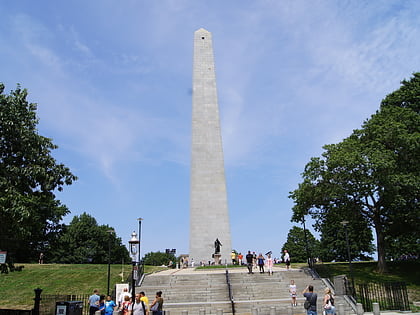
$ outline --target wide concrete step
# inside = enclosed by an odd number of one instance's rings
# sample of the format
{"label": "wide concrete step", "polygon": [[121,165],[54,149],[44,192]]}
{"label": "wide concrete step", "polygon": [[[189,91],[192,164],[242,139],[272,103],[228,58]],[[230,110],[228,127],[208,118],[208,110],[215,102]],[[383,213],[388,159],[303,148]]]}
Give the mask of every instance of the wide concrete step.
{"label": "wide concrete step", "polygon": [[[234,302],[235,314],[251,315],[256,307],[259,315],[280,315],[291,314],[296,315],[305,314],[303,307],[304,298],[301,293],[308,284],[312,284],[319,296],[318,301],[318,313],[322,314],[322,294],[325,287],[322,281],[313,279],[304,272],[300,270],[278,271],[273,274],[254,272],[254,274],[248,274],[247,269],[236,269],[229,272],[229,276]],[[145,291],[151,301],[156,291],[163,291],[164,310],[170,311],[170,315],[185,315],[185,310],[190,314],[200,314],[204,310],[205,314],[216,314],[220,309],[225,314],[232,314],[232,305],[229,299],[228,287],[226,283],[226,275],[224,271],[195,272],[191,271],[172,271],[173,274],[156,274],[146,276],[141,286],[135,291]],[[294,280],[298,290],[298,307],[292,307],[289,289],[290,280]],[[336,303],[341,303],[340,298],[336,296]]]}

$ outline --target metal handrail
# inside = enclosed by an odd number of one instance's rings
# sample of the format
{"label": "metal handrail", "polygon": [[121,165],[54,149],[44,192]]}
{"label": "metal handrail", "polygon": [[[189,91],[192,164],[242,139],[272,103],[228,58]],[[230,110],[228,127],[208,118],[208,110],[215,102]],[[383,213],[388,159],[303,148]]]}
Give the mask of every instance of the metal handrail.
{"label": "metal handrail", "polygon": [[227,267],[226,268],[226,280],[228,287],[229,297],[231,304],[232,310],[232,314],[235,315],[235,307],[233,295],[230,281],[229,274]]}

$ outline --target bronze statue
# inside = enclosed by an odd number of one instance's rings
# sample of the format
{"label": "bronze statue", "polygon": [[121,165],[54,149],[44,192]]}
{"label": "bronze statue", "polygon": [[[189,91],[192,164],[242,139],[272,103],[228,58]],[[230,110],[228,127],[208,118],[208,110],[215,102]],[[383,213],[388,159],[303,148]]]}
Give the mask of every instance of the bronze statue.
{"label": "bronze statue", "polygon": [[215,248],[215,254],[220,254],[220,246],[223,246],[219,240],[217,239],[219,238],[217,238],[214,244]]}

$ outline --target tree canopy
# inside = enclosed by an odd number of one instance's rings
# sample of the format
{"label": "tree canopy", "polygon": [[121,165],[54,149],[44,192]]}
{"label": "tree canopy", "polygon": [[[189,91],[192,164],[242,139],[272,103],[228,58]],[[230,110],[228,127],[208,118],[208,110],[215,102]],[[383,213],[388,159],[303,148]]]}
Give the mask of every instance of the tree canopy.
{"label": "tree canopy", "polygon": [[376,231],[378,258],[378,270],[382,272],[386,271],[386,241],[387,237],[409,233],[418,235],[419,229],[417,223],[419,217],[420,175],[420,163],[418,163],[420,155],[420,73],[416,73],[409,81],[403,80],[400,89],[387,96],[382,102],[379,110],[363,123],[362,127],[338,144],[325,145],[322,157],[312,158],[306,166],[302,175],[304,181],[289,195],[295,201],[293,220],[299,223],[303,215],[310,214],[320,224],[334,213],[341,213],[343,218],[354,224],[352,218],[354,212]]}
{"label": "tree canopy", "polygon": [[[95,218],[86,213],[84,213],[79,216],[74,216],[69,225],[64,225],[61,233],[56,242],[49,247],[46,256],[46,262],[65,263],[88,263],[99,264],[108,263],[109,256],[111,263],[131,262],[127,248],[122,243],[121,238],[116,237],[114,230],[109,225],[98,225]],[[110,249],[110,256],[108,255]]]}
{"label": "tree canopy", "polygon": [[36,114],[37,104],[27,102],[27,91],[19,86],[8,95],[3,93],[5,87],[0,82],[0,223],[0,249],[8,251],[11,256],[20,261],[36,260],[40,250],[54,238],[60,226],[59,222],[70,210],[56,198],[56,193],[63,190],[63,186],[70,185],[77,179],[66,166],[57,162],[50,153],[58,147],[53,144],[52,140],[40,135],[37,129],[38,119]]}
{"label": "tree canopy", "polygon": [[146,265],[159,266],[163,266],[161,265],[168,266],[172,261],[172,265],[175,265],[176,259],[174,255],[170,253],[166,253],[158,251],[159,252],[150,252],[145,255],[144,260],[144,264]]}
{"label": "tree canopy", "polygon": [[307,262],[309,258],[314,258],[319,257],[319,241],[315,239],[312,233],[308,230],[295,226],[293,226],[289,231],[286,242],[282,247],[282,251],[287,250],[290,256],[292,262]]}

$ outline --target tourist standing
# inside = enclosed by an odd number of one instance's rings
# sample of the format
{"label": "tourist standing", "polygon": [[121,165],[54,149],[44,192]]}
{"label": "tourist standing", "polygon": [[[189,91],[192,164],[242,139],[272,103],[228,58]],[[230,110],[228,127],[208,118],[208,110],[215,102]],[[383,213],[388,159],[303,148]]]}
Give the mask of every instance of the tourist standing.
{"label": "tourist standing", "polygon": [[146,306],[147,310],[149,310],[149,300],[147,296],[145,296],[145,292],[142,291],[138,294],[140,294],[140,300],[144,302]]}
{"label": "tourist standing", "polygon": [[238,264],[241,265],[243,264],[243,256],[240,252],[238,255]]}
{"label": "tourist standing", "polygon": [[330,289],[327,286],[324,291],[324,296],[323,305],[325,312],[325,314],[335,315],[334,297]]}
{"label": "tourist standing", "polygon": [[113,313],[117,305],[112,299],[110,295],[109,294],[106,298],[105,305],[105,315],[113,315]]}
{"label": "tourist standing", "polygon": [[99,300],[100,302],[99,290],[94,288],[93,293],[89,298],[88,300],[89,302],[89,315],[94,315],[95,313],[99,308]]}
{"label": "tourist standing", "polygon": [[118,302],[119,305],[117,306],[121,307],[122,303],[125,301],[125,297],[128,296],[130,300],[131,296],[132,295],[128,292],[128,288],[126,287],[125,287],[119,297]]}
{"label": "tourist standing", "polygon": [[147,315],[148,313],[148,312],[145,305],[143,301],[141,301],[141,297],[140,294],[136,294],[135,296],[135,300],[131,308],[132,310],[131,315]]}
{"label": "tourist standing", "polygon": [[122,315],[126,315],[130,314],[131,309],[131,305],[130,298],[129,296],[125,296],[123,301],[120,306],[120,313],[121,311]]}
{"label": "tourist standing", "polygon": [[152,314],[155,315],[162,315],[163,299],[161,296],[162,295],[162,291],[158,291],[157,293],[156,291],[156,296],[150,307],[150,310],[152,310]]}
{"label": "tourist standing", "polygon": [[263,253],[260,253],[257,258],[257,261],[259,268],[260,273],[264,273],[264,263],[265,259],[263,255],[261,254]]}
{"label": "tourist standing", "polygon": [[294,280],[292,280],[290,281],[289,290],[292,302],[292,306],[297,306],[296,297],[297,299],[297,288],[295,283]]}
{"label": "tourist standing", "polygon": [[317,294],[313,292],[313,287],[312,285],[308,285],[304,290],[302,293],[303,293],[303,295],[306,299],[306,301],[309,301],[309,308],[307,308],[307,315],[317,315],[317,305],[316,307],[317,299]]}
{"label": "tourist standing", "polygon": [[283,261],[284,261],[286,265],[286,269],[289,270],[290,268],[290,256],[287,250],[284,250],[284,252]]}
{"label": "tourist standing", "polygon": [[269,275],[272,275],[273,273],[273,264],[274,264],[272,256],[271,258],[271,253],[267,253],[267,255],[266,264]]}
{"label": "tourist standing", "polygon": [[232,264],[235,265],[236,263],[236,257],[237,257],[235,252],[236,251],[232,250],[231,255]]}
{"label": "tourist standing", "polygon": [[99,306],[99,310],[101,313],[103,315],[105,314],[105,295],[101,294],[103,295],[100,295]]}
{"label": "tourist standing", "polygon": [[252,274],[253,262],[254,261],[253,256],[249,250],[248,253],[245,258],[246,258],[247,266],[248,270],[248,274]]}
{"label": "tourist standing", "polygon": [[44,262],[44,253],[41,252],[39,256],[39,264],[43,264]]}

